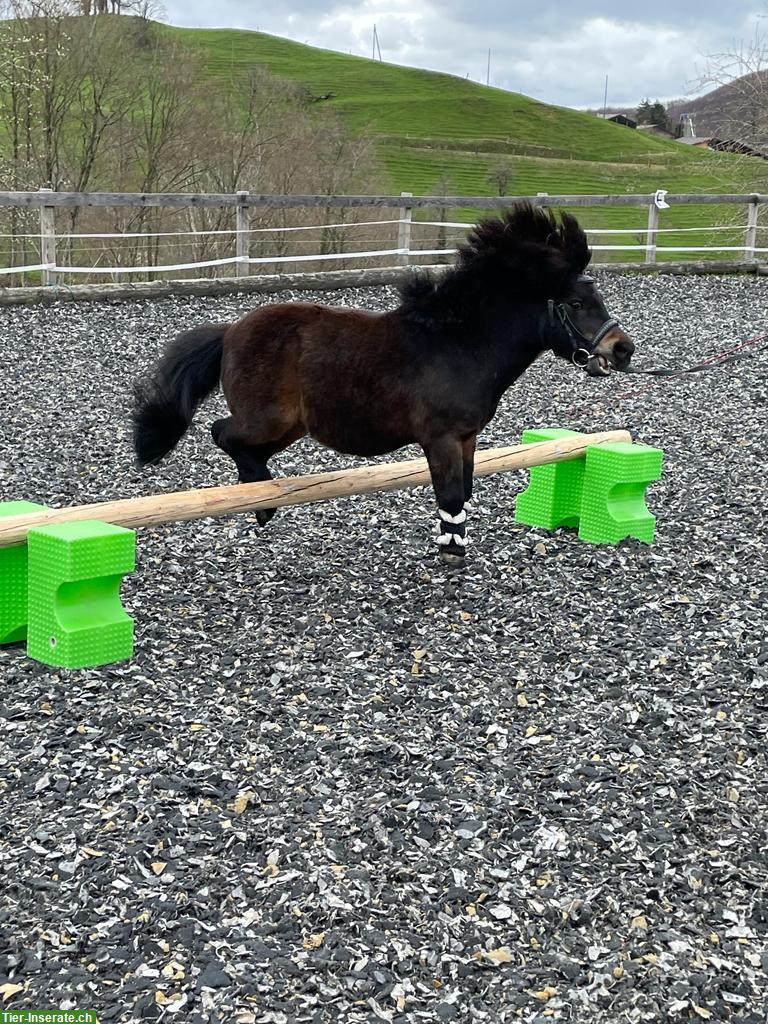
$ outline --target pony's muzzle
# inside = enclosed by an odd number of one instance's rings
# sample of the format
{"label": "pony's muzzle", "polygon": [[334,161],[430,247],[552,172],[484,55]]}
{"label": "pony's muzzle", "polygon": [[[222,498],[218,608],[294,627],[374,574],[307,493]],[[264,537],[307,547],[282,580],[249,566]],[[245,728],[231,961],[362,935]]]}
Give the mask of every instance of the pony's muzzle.
{"label": "pony's muzzle", "polygon": [[620,328],[616,328],[608,333],[595,349],[586,364],[586,372],[592,376],[608,376],[612,369],[623,371],[627,369],[630,363],[635,347],[630,337]]}
{"label": "pony's muzzle", "polygon": [[608,376],[611,371],[611,364],[607,356],[596,353],[591,355],[586,365],[586,371],[589,376],[597,377]]}

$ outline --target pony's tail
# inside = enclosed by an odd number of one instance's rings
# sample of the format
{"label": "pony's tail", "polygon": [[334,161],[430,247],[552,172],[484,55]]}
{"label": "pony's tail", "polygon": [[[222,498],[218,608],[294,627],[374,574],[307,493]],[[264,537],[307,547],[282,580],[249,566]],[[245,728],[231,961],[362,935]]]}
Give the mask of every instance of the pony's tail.
{"label": "pony's tail", "polygon": [[156,369],[153,377],[135,385],[135,400],[132,416],[134,427],[134,448],[140,465],[157,463],[174,448],[190,425],[197,407],[218,386],[223,349],[223,338],[230,324],[202,326],[179,335],[167,348]]}

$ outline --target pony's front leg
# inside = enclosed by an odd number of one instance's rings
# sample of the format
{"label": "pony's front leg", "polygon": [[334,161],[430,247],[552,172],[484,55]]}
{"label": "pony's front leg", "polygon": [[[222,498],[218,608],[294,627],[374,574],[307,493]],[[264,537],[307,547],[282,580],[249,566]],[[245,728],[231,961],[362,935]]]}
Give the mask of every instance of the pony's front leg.
{"label": "pony's front leg", "polygon": [[476,448],[477,434],[472,434],[462,440],[463,475],[464,479],[464,493],[465,503],[469,503],[472,497],[473,491],[474,469],[474,461]]}
{"label": "pony's front leg", "polygon": [[428,462],[433,486],[437,500],[440,530],[438,548],[440,556],[446,564],[456,567],[462,566],[464,562],[466,542],[465,477],[465,461],[462,441],[456,437],[442,437],[423,445]]}

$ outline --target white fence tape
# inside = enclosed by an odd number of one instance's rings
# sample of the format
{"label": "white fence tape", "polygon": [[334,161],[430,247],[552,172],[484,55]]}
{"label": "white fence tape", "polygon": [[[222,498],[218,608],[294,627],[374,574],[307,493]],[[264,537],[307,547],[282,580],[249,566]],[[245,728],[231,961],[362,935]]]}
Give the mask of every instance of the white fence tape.
{"label": "white fence tape", "polygon": [[54,264],[38,264],[8,268],[0,268],[0,274],[6,275],[9,274],[56,269]]}
{"label": "white fence tape", "polygon": [[155,266],[151,267],[141,266],[93,267],[93,268],[56,265],[47,268],[57,273],[78,274],[124,274],[154,272],[160,273],[165,272],[210,267],[238,263],[242,261],[240,256],[220,259],[179,264]]}
{"label": "white fence tape", "polygon": [[[193,269],[241,263],[254,264],[265,264],[352,259],[407,254],[405,248],[373,251],[315,255],[277,256],[257,258],[235,257],[171,265],[147,266],[95,267],[91,268],[59,265],[49,265],[33,269],[49,269],[57,273],[96,274],[155,273]],[[6,274],[14,271],[7,269]]]}
{"label": "white fence tape", "polygon": [[346,252],[317,255],[303,255],[276,257],[247,258],[246,263],[253,264],[284,263],[297,262],[318,261],[381,257],[391,255],[408,255],[409,249],[389,249],[383,250],[350,253]]}
{"label": "white fence tape", "polygon": [[[657,254],[668,252],[710,252],[714,253],[723,252],[745,252],[744,244],[737,246],[676,246],[654,247]],[[642,245],[594,245],[590,247],[594,251],[646,251],[648,247],[646,243]],[[750,252],[768,252],[768,248],[750,247]]]}
{"label": "white fence tape", "polygon": [[[238,256],[151,266],[71,266],[48,263],[11,267],[0,267],[0,275],[18,274],[45,271],[63,275],[95,275],[158,274],[232,265],[275,265],[347,260],[359,260],[397,256],[409,256],[416,262],[427,256],[453,256],[458,249],[452,247],[440,249],[393,248],[350,252],[318,253],[284,256],[277,255],[256,257]],[[246,229],[211,229],[153,232],[62,233],[56,238],[69,240],[90,239],[176,239],[179,247],[193,246],[195,242],[180,242],[181,238],[204,238],[210,236],[238,237],[245,235],[294,233],[379,226],[396,226],[407,224],[412,228],[435,228],[470,231],[474,224],[466,222],[414,220],[396,217],[387,219],[275,227],[254,227]],[[744,230],[742,225],[711,225],[713,226],[650,228],[586,228],[586,233],[591,236],[640,236],[668,234],[729,232],[735,234]],[[667,253],[729,253],[762,254],[768,252],[768,247],[757,247],[744,243],[739,245],[653,246],[655,257]],[[648,251],[648,243],[638,244],[594,244],[590,247],[596,252],[629,252]],[[40,239],[39,233],[0,234],[0,238]],[[320,240],[316,237],[301,240],[302,244],[320,246]],[[106,257],[107,250],[91,248],[81,252],[97,252]],[[761,230],[768,226],[755,224],[753,229]],[[173,241],[157,244],[172,246]],[[369,240],[364,238],[357,240],[359,244]]]}
{"label": "white fence tape", "polygon": [[[62,239],[102,239],[195,237],[229,235],[229,236],[265,233],[299,232],[337,228],[354,228],[368,226],[391,225],[396,226],[404,222],[397,218],[382,220],[345,222],[338,223],[239,229],[204,229],[168,232],[117,232],[95,233],[59,233],[56,237]],[[0,233],[0,238],[39,239],[41,234],[37,233]],[[472,227],[471,223],[459,226]]]}
{"label": "white fence tape", "polygon": [[[41,264],[9,268],[0,268],[0,274],[8,274],[47,270],[60,274],[84,274],[103,275],[147,273],[162,273],[244,263],[255,265],[346,260],[382,257],[392,255],[407,255],[414,257],[445,255],[454,256],[458,250],[451,249],[398,249],[291,256],[276,256],[256,258],[234,257],[169,265],[145,266],[82,267],[54,264]],[[744,252],[744,246],[722,246],[718,247],[694,246],[671,246],[667,247],[656,247],[656,253],[697,252]],[[593,251],[646,251],[646,245],[593,245]],[[768,253],[768,247],[756,247],[750,252],[759,253]]]}
{"label": "white fence tape", "polygon": [[650,229],[646,227],[640,228],[612,229],[601,229],[597,228],[589,229],[585,229],[585,234],[645,234],[652,233],[656,234],[669,233],[675,234],[692,232],[705,233],[723,231],[733,232],[744,231],[743,226],[737,225],[731,226],[721,226],[674,228],[664,228]]}
{"label": "white fence tape", "polygon": [[[185,231],[159,232],[59,233],[56,237],[60,239],[118,239],[169,238],[248,235],[268,233],[282,233],[356,227],[389,225],[396,226],[402,223],[409,223],[412,228],[432,227],[470,230],[474,226],[474,222],[442,222],[415,220],[388,219],[388,220],[244,229],[205,229]],[[667,228],[657,228],[654,233],[702,233],[732,231],[736,232],[745,230],[741,225],[723,226],[711,226]],[[585,228],[585,234],[647,234],[650,230],[646,227],[627,228]],[[0,233],[0,238],[39,239],[41,234],[37,233]],[[768,225],[756,225],[757,230],[767,230]]]}

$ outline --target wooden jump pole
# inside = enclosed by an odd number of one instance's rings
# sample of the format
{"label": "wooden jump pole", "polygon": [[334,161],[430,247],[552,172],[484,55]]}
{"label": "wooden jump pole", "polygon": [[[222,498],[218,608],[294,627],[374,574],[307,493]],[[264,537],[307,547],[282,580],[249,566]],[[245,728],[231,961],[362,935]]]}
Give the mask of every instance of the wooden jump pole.
{"label": "wooden jump pole", "polygon": [[[264,482],[213,487],[35,512],[14,516],[0,517],[0,548],[23,543],[30,528],[92,519],[131,528],[230,515],[266,508],[300,504],[379,491],[413,488],[431,483],[426,458],[396,463],[381,464],[306,476],[282,478]],[[523,445],[477,451],[475,462],[475,476],[482,476],[575,459],[584,456],[589,445],[632,441],[627,430],[615,430]]]}

